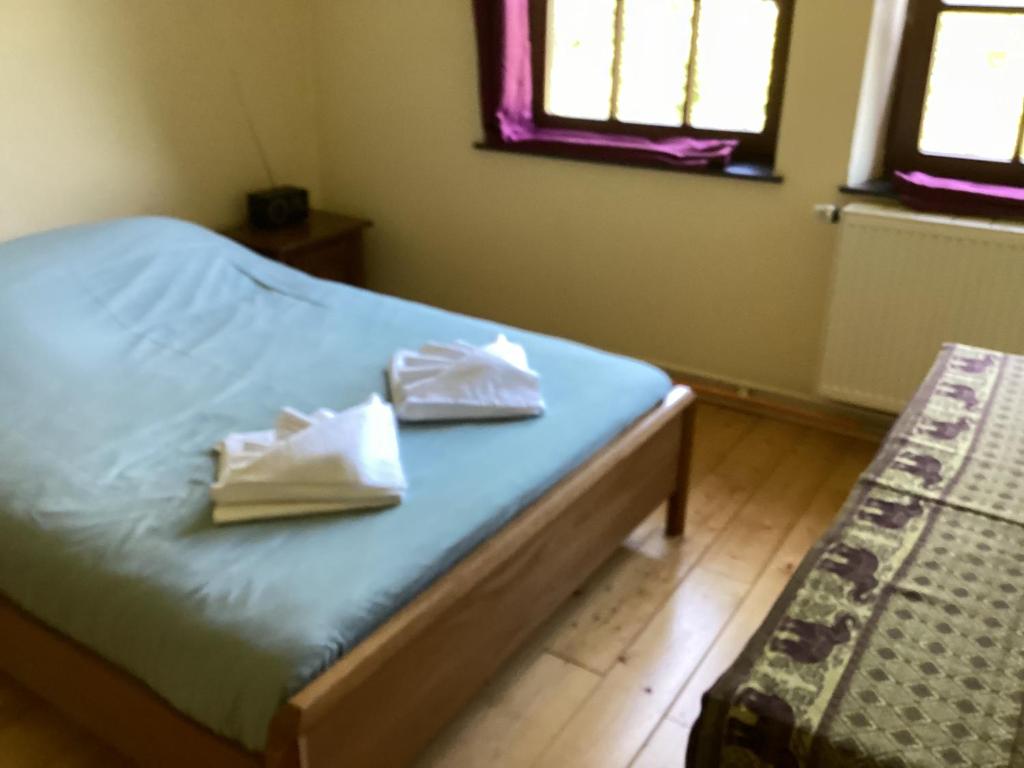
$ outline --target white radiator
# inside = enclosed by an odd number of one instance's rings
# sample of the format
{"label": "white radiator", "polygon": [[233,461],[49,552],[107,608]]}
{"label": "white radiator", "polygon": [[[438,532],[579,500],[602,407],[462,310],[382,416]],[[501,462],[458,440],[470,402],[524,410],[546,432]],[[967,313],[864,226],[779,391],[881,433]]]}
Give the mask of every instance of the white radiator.
{"label": "white radiator", "polygon": [[892,412],[901,410],[919,385],[943,342],[952,341],[1024,354],[1024,227],[958,217],[918,214],[894,208],[857,204],[843,208],[827,318],[819,392],[828,398]]}

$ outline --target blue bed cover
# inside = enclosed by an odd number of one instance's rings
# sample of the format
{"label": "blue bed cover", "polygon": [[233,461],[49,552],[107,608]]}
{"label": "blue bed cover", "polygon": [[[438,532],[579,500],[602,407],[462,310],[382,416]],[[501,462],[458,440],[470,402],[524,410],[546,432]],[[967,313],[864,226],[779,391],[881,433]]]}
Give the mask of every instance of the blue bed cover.
{"label": "blue bed cover", "polygon": [[[671,386],[665,374],[648,365],[572,343],[313,278],[269,261],[201,227],[168,218],[135,218],[59,230],[0,244],[0,591],[27,611],[138,677],[179,710],[250,749],[262,749],[275,708],[662,398]],[[267,428],[280,407],[343,409],[385,390],[383,371],[393,350],[435,340],[490,341],[500,331],[522,345],[541,376],[548,414],[522,422],[402,426],[399,445],[411,488],[402,506],[382,511],[219,527],[211,525],[208,487],[215,469],[211,448],[226,432]]]}

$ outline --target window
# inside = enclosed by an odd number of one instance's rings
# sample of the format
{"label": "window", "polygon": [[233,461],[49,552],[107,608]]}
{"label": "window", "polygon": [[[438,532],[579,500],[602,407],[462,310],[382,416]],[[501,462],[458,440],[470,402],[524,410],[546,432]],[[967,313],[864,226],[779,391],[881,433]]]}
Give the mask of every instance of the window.
{"label": "window", "polygon": [[940,176],[999,184],[1024,186],[1024,0],[910,0],[901,56],[900,71],[893,107],[886,166],[889,171],[919,171]]}
{"label": "window", "polygon": [[531,37],[533,41],[534,112],[539,125],[658,137],[669,135],[739,139],[735,157],[772,161],[778,124],[792,4],[785,0],[536,0],[531,7]]}
{"label": "window", "polygon": [[[483,146],[641,164],[703,167],[735,160],[771,171],[782,100],[793,0],[474,0],[480,60],[481,96],[487,140]],[[759,176],[757,171],[735,174]]]}

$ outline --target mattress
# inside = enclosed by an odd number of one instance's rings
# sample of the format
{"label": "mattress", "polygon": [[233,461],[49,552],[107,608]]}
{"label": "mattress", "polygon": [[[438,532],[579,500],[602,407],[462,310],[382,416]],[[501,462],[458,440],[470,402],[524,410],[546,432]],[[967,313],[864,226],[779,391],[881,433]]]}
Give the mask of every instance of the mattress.
{"label": "mattress", "polygon": [[775,766],[879,767],[928,768],[935,765],[1024,766],[1024,389],[1024,358],[981,349],[947,344],[921,388],[854,489],[830,532],[811,550],[765,622],[731,668],[707,694],[689,745],[688,768]]}
{"label": "mattress", "polygon": [[[0,245],[0,591],[30,613],[138,677],[179,710],[250,749],[261,749],[276,707],[660,400],[671,387],[665,374],[647,365],[571,343],[313,278],[276,264],[198,226],[163,218],[135,218],[49,232]],[[410,489],[403,505],[389,510],[223,527],[212,526],[208,487],[215,468],[211,448],[226,432],[267,428],[280,407],[344,409],[385,390],[384,368],[393,350],[435,340],[490,341],[500,331],[523,345],[541,377],[549,413],[538,419],[498,423],[402,426],[399,443]]]}

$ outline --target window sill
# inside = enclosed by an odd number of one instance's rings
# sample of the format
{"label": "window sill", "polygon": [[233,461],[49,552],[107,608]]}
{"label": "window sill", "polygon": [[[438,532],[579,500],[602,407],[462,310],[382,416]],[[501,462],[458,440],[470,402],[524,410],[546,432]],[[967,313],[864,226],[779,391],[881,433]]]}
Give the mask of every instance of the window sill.
{"label": "window sill", "polygon": [[891,181],[886,179],[873,179],[853,184],[844,184],[839,187],[839,191],[845,194],[865,196],[884,199],[897,200],[898,196]]}
{"label": "window sill", "polygon": [[778,184],[783,181],[783,177],[775,174],[774,170],[768,163],[742,162],[733,162],[724,167],[690,167],[669,165],[654,159],[649,160],[613,158],[609,157],[603,148],[582,147],[551,143],[542,145],[535,142],[529,145],[503,144],[484,142],[476,142],[473,147],[483,150],[509,153],[631,167],[638,167],[671,172]]}
{"label": "window sill", "polygon": [[929,176],[924,181],[872,180],[858,184],[840,186],[840,191],[847,194],[866,196],[897,203],[903,208],[920,213],[971,220],[1024,222],[1024,199],[1019,195],[1002,195],[1003,188],[978,182],[958,182],[952,179],[930,178],[930,182],[951,182],[957,186],[929,183]]}

